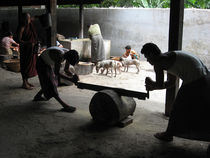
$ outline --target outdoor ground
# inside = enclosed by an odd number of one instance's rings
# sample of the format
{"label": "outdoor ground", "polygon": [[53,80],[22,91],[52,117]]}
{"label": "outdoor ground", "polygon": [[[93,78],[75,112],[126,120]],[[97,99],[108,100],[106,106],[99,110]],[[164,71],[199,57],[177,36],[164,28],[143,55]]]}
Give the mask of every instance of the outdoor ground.
{"label": "outdoor ground", "polygon": [[[91,99],[96,92],[94,91],[78,89],[75,85],[72,86],[58,87],[59,93],[62,99],[72,105],[77,107],[76,113],[66,113],[60,111],[61,107],[55,99],[44,102],[33,102],[32,100],[35,94],[39,91],[40,87],[37,76],[29,81],[35,85],[34,90],[26,90],[21,88],[21,77],[20,73],[16,73],[0,68],[0,135],[0,158],[182,158],[205,158],[208,142],[189,140],[175,137],[173,142],[167,143],[157,140],[153,135],[157,132],[166,130],[168,118],[163,115],[164,112],[165,90],[151,92],[149,100],[141,100],[135,99],[137,106],[133,118],[133,123],[123,128],[115,127],[105,127],[96,125],[92,120],[89,110],[89,104]],[[140,91],[145,93],[144,80],[146,76],[150,76],[154,79],[154,74],[151,66],[142,61],[140,74],[135,74],[136,70],[133,66],[128,72],[124,72],[116,77],[96,74],[95,69],[92,74],[80,76],[81,81],[86,83],[99,84]]]}

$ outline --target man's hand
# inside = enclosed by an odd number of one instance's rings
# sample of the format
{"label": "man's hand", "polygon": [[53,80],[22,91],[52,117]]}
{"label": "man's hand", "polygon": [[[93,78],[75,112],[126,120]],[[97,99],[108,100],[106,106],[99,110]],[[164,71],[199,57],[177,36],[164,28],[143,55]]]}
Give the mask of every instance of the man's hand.
{"label": "man's hand", "polygon": [[77,83],[79,80],[79,76],[76,74],[72,75],[71,77],[66,75],[62,73],[59,73],[60,77],[66,80],[73,82],[74,84],[78,84]]}
{"label": "man's hand", "polygon": [[40,54],[47,49],[45,48],[41,48],[39,54]]}
{"label": "man's hand", "polygon": [[72,83],[73,81],[76,86],[79,80],[79,76],[76,74],[74,74],[72,78]]}
{"label": "man's hand", "polygon": [[65,74],[69,76],[70,77],[74,76],[73,75],[69,70],[64,70]]}

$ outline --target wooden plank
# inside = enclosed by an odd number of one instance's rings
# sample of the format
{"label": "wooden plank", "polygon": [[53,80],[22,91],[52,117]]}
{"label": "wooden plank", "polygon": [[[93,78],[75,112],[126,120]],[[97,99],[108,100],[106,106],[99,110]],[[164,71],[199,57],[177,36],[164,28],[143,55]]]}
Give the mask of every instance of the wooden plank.
{"label": "wooden plank", "polygon": [[91,84],[79,82],[78,81],[77,86],[78,88],[82,89],[86,89],[90,90],[99,91],[106,89],[110,89],[116,92],[120,95],[125,96],[137,98],[142,100],[146,100],[144,99],[149,98],[149,92],[146,93],[142,92],[128,90],[120,88],[110,87],[98,85]]}
{"label": "wooden plank", "polygon": [[133,118],[128,117],[118,123],[117,126],[121,127],[122,128],[127,126],[132,123],[133,123]]}

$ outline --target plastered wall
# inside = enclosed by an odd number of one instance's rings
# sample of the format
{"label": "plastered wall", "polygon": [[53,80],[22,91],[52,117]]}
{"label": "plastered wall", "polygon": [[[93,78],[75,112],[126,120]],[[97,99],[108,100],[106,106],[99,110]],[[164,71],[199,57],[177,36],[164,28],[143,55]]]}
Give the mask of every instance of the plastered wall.
{"label": "plastered wall", "polygon": [[[99,8],[87,9],[85,7],[84,14],[84,38],[88,38],[87,31],[87,25],[97,23],[100,25],[101,29],[104,39],[111,40],[111,56],[120,56],[124,51],[124,47],[128,44],[139,53],[143,44],[149,42],[153,42],[157,44],[161,49],[164,52],[168,50],[169,17],[170,9],[161,9],[125,8],[115,8],[103,9]],[[183,50],[189,51],[195,54],[201,58],[201,59],[207,66],[210,70],[210,10],[192,9],[185,9],[184,19],[183,38]],[[79,9],[57,9],[57,27],[58,33],[63,34],[66,38],[77,37],[79,36]],[[0,22],[6,19],[10,22],[11,29],[14,31],[16,30],[17,22],[17,10],[15,9],[10,10],[4,9],[0,9]],[[31,10],[25,10],[33,15],[39,15],[45,12],[44,10],[36,9]],[[144,60],[143,55],[140,59]]]}

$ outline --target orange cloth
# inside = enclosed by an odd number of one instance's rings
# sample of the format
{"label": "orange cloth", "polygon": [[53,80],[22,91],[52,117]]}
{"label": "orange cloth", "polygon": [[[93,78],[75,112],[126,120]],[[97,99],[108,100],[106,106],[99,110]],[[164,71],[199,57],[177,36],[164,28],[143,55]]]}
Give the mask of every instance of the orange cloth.
{"label": "orange cloth", "polygon": [[120,61],[120,58],[122,57],[112,57],[111,59],[113,60]]}

